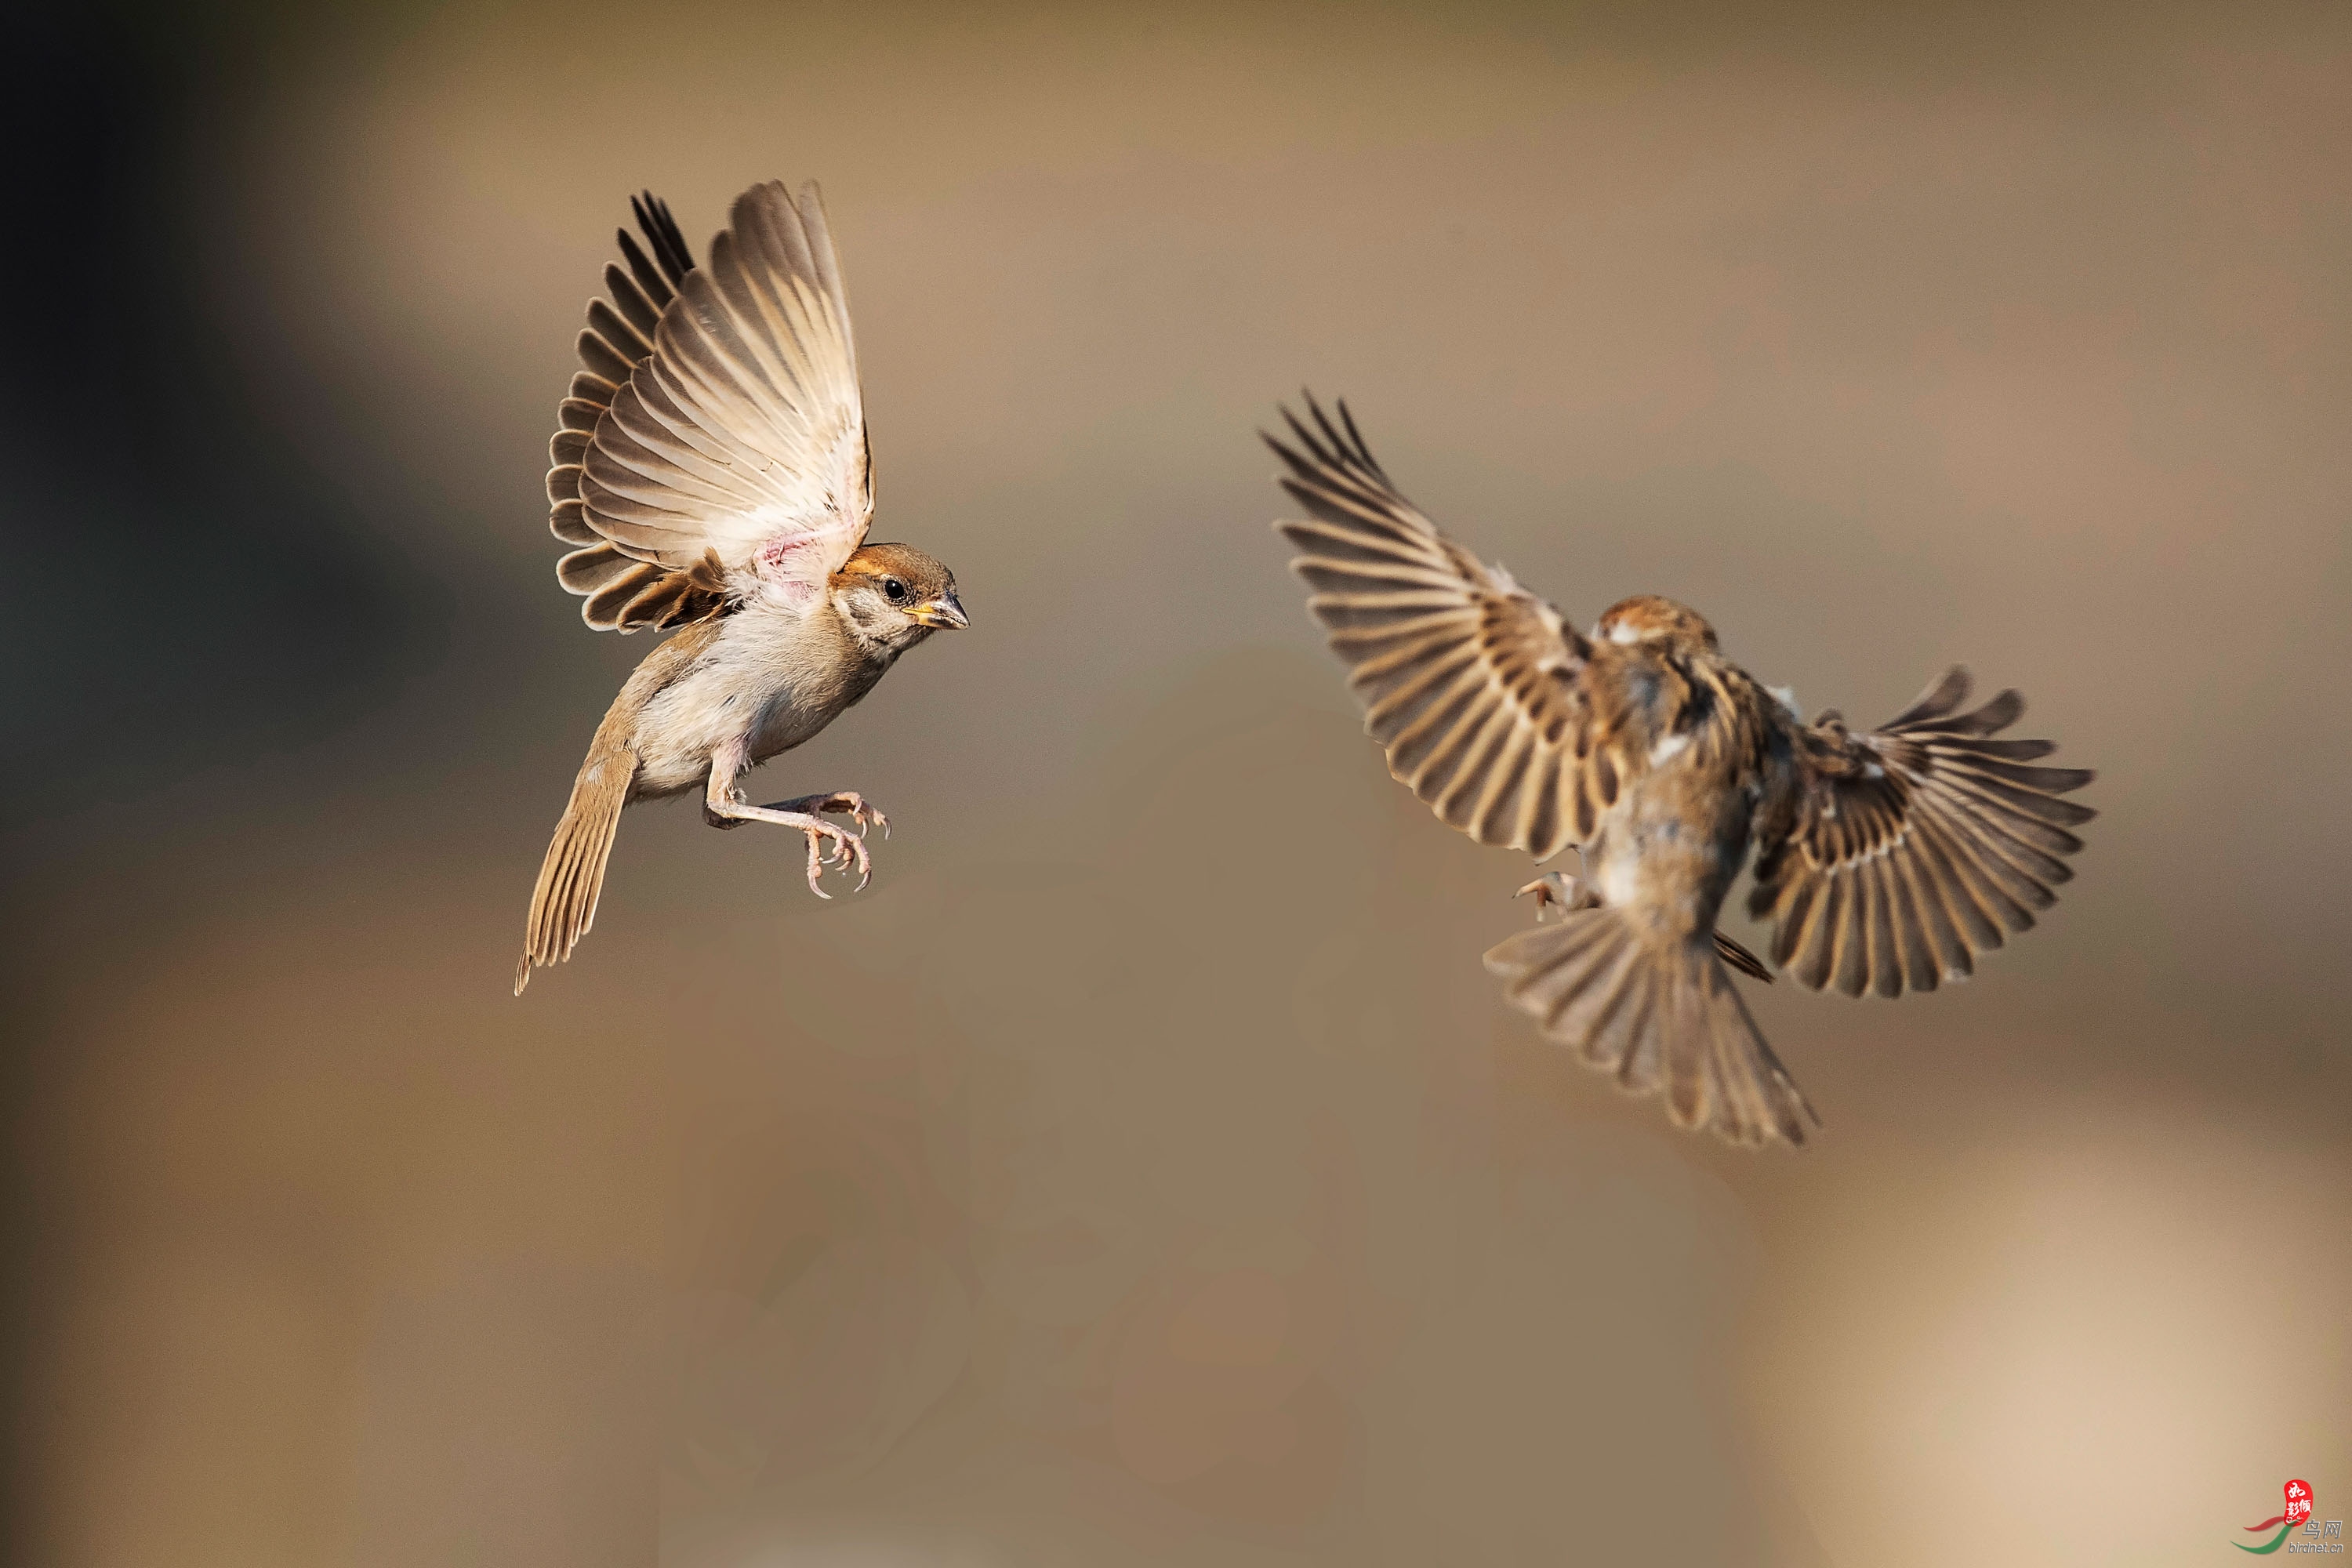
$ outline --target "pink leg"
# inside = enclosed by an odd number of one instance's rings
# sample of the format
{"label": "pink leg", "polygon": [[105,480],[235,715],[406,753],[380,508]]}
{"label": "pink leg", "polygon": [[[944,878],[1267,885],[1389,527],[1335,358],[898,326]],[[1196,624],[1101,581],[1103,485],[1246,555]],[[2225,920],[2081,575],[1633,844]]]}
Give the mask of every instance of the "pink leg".
{"label": "pink leg", "polygon": [[1547,910],[1556,904],[1564,912],[1600,906],[1601,899],[1581,879],[1565,873],[1555,871],[1546,873],[1518,889],[1515,897],[1535,894],[1537,901],[1537,918],[1539,924]]}
{"label": "pink leg", "polygon": [[829,814],[847,816],[861,832],[878,826],[887,838],[889,835],[888,819],[883,812],[855,791],[842,791],[807,796],[773,804],[771,809],[810,815]]}
{"label": "pink leg", "polygon": [[[831,899],[819,883],[827,863],[845,868],[854,864],[859,874],[857,888],[862,889],[870,879],[870,858],[860,835],[846,831],[813,812],[793,808],[817,803],[817,808],[848,811],[861,826],[866,816],[884,820],[856,795],[820,796],[766,807],[745,805],[733,786],[745,761],[740,742],[723,748],[713,758],[704,806],[705,819],[716,826],[731,827],[747,821],[765,822],[800,831],[807,837],[807,880],[812,891],[821,898]],[[823,804],[835,801],[853,802],[855,808]]]}

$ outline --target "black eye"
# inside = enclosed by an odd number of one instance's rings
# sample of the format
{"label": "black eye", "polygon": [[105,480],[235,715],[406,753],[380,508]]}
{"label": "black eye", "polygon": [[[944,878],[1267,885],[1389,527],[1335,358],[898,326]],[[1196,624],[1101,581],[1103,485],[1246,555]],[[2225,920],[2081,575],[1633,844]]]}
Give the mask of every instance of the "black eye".
{"label": "black eye", "polygon": [[908,596],[908,591],[904,583],[894,577],[885,578],[882,586],[887,598],[894,604],[901,602]]}

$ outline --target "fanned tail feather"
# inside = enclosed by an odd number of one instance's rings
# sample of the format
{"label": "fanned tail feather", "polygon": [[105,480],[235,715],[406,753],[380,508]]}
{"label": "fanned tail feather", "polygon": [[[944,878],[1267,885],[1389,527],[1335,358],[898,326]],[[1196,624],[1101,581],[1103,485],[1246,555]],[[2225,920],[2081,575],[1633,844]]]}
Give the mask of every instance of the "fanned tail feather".
{"label": "fanned tail feather", "polygon": [[595,751],[583,766],[542,863],[527,916],[526,944],[516,971],[515,995],[523,993],[533,964],[551,965],[564,961],[593,924],[609,856],[635,769],[635,754],[624,748]]}
{"label": "fanned tail feather", "polygon": [[1618,909],[1570,910],[1559,922],[1522,931],[1485,954],[1486,968],[1504,981],[1506,997],[1538,1021],[1545,1033],[1636,1097],[1663,1092],[1673,1121],[1686,1129],[1708,1129],[1734,1142],[1759,1145],[1776,1140],[1800,1145],[1819,1118],[1767,1044],[1710,942],[1658,943]]}

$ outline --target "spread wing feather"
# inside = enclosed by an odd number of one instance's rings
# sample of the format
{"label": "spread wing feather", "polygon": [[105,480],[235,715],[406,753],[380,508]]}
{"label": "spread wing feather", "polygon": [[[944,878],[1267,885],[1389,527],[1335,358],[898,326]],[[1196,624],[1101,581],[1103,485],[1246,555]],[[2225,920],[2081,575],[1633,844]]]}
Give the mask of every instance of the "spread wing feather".
{"label": "spread wing feather", "polygon": [[2052,742],[1993,739],[2022,715],[2022,699],[2011,690],[1963,712],[1971,685],[1965,671],[1955,668],[1881,730],[1853,735],[1833,713],[1801,733],[1799,753],[1807,788],[1788,837],[1761,847],[1750,912],[1776,921],[1773,958],[1803,985],[1890,997],[1969,975],[1975,953],[2003,946],[2008,932],[2028,930],[2073,872],[2064,858],[2083,847],[2072,830],[2095,817],[2093,809],[2062,798],[2093,781],[2092,771],[2032,765],[2055,748]]}
{"label": "spread wing feather", "polygon": [[1288,470],[1279,482],[1310,516],[1275,525],[1302,553],[1291,564],[1312,590],[1307,606],[1351,670],[1350,684],[1366,705],[1366,730],[1386,749],[1391,771],[1442,819],[1483,844],[1524,848],[1539,860],[1591,837],[1598,816],[1613,803],[1628,770],[1596,721],[1586,678],[1595,650],[1550,607],[1461,550],[1400,494],[1373,458],[1342,402],[1337,426],[1309,396],[1311,427],[1285,411],[1292,442],[1265,437]]}
{"label": "spread wing feather", "polygon": [[719,587],[682,574],[646,568],[598,531],[587,516],[581,492],[582,469],[598,424],[636,366],[651,355],[659,319],[694,264],[667,205],[648,192],[632,199],[633,212],[652,254],[625,229],[616,235],[625,265],[608,263],[604,275],[608,297],[593,300],[576,346],[583,365],[558,409],[559,427],[550,445],[550,531],[573,550],[557,563],[558,581],[567,592],[584,597],[583,618],[593,627],[627,632],[650,626],[659,628],[706,619],[723,611],[727,600]]}
{"label": "spread wing feather", "polygon": [[622,234],[625,268],[607,266],[608,300],[593,301],[579,344],[583,367],[560,410],[548,486],[556,536],[580,547],[559,564],[559,582],[584,598],[590,625],[626,630],[707,618],[756,596],[787,605],[807,605],[864,539],[872,510],[871,470],[845,295],[820,197],[812,184],[796,197],[772,181],[739,196],[704,268],[696,268],[667,210],[648,195],[635,206],[652,254]]}

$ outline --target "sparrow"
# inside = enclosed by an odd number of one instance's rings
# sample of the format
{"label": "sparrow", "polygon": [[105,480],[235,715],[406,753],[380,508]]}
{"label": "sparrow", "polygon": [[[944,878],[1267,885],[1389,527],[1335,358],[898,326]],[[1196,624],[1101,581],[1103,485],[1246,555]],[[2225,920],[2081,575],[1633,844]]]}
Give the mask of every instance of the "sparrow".
{"label": "sparrow", "polygon": [[1335,423],[1308,397],[1309,426],[1283,409],[1291,441],[1264,436],[1286,469],[1277,482],[1310,516],[1274,526],[1303,552],[1293,563],[1395,776],[1445,822],[1482,844],[1526,850],[1538,863],[1575,846],[1585,875],[1549,872],[1519,891],[1536,894],[1537,922],[1483,955],[1507,998],[1556,1040],[1634,1095],[1664,1094],[1671,1121],[1745,1144],[1801,1143],[1819,1118],[1760,1033],[1727,971],[1745,954],[1713,925],[1752,847],[1751,915],[1773,921],[1772,962],[1804,987],[1891,998],[1970,975],[1975,955],[2031,927],[2064,881],[2092,809],[2061,798],[2092,782],[2091,771],[2032,765],[2055,748],[2046,741],[1996,739],[2024,710],[2014,690],[1969,709],[1969,676],[1956,667],[1885,726],[1855,732],[1832,710],[1806,724],[1793,703],[1721,655],[1716,630],[1694,610],[1653,594],[1622,599],[1580,634],[1552,606],[1455,544],[1398,491],[1370,453],[1343,402]]}
{"label": "sparrow", "polygon": [[620,813],[629,804],[700,790],[706,821],[719,828],[762,821],[805,834],[811,890],[829,865],[871,877],[866,830],[888,826],[885,815],[855,791],[831,791],[761,806],[747,805],[738,782],[751,767],[807,742],[867,693],[902,654],[937,631],[969,626],[950,570],[908,544],[866,542],[874,505],[870,449],[843,279],[817,188],[767,182],[743,192],[698,268],[668,208],[648,192],[631,202],[645,244],[619,230],[624,266],[609,262],[577,344],[580,360],[550,447],[551,531],[572,550],[556,563],[558,584],[583,600],[583,619],[599,631],[676,630],[631,675],[596,731],[533,888],[514,992],[521,994],[533,966],[562,962],[592,925]]}

